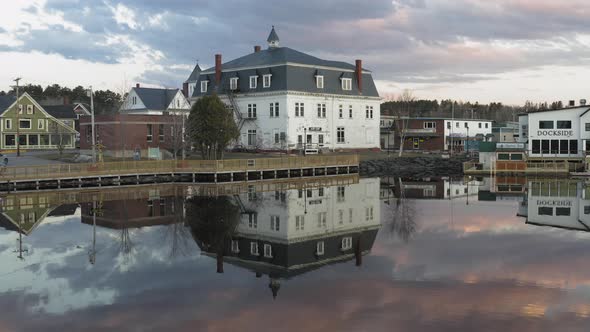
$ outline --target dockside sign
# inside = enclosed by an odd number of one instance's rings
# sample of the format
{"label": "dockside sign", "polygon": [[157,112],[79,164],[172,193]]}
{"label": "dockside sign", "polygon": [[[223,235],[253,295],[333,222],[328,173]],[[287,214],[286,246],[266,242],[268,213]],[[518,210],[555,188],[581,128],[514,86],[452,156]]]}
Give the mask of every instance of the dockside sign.
{"label": "dockside sign", "polygon": [[574,136],[574,131],[572,130],[538,130],[537,132],[537,136],[559,137],[570,137]]}

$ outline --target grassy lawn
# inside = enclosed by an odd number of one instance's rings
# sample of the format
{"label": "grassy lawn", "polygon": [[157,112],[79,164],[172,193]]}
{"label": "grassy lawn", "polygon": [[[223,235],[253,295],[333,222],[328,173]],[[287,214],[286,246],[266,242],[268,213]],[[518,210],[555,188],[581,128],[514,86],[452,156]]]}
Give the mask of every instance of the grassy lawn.
{"label": "grassy lawn", "polygon": [[[224,154],[224,159],[244,159],[267,158],[282,158],[287,155],[283,153],[271,152],[266,153],[262,152],[258,153],[248,152],[229,152]],[[350,152],[343,152],[339,154],[359,154],[361,161],[398,158],[398,151],[390,151],[390,154],[386,151],[377,152],[371,151],[363,151],[358,153]],[[47,154],[37,155],[38,158],[49,160],[58,161],[71,162],[78,153],[68,152],[64,152],[61,158],[58,152],[53,152]],[[439,154],[426,154],[410,151],[403,153],[403,157],[439,157]],[[104,162],[132,161],[134,158],[122,158],[118,157],[104,156]],[[202,160],[200,153],[192,153],[185,158],[188,160]],[[296,154],[291,154],[291,156],[299,156]],[[144,158],[143,160],[148,160]]]}
{"label": "grassy lawn", "polygon": [[34,156],[37,158],[55,161],[70,161],[78,154],[76,153],[68,152],[64,152],[61,157],[60,157],[59,153],[53,153],[38,155]]}

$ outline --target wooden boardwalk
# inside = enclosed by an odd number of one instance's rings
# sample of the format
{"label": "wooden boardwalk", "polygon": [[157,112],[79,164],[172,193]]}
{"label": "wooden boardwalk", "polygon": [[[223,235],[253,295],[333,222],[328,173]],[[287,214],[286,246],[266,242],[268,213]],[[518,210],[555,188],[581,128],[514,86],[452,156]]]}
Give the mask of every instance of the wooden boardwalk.
{"label": "wooden boardwalk", "polygon": [[242,159],[228,160],[177,160],[155,161],[133,161],[90,164],[63,164],[22,167],[5,167],[0,175],[0,191],[28,190],[94,187],[98,186],[129,185],[178,182],[187,183],[225,183],[261,180],[304,178],[358,173],[359,159],[358,155],[325,155],[319,156],[293,157],[289,156],[273,158]]}

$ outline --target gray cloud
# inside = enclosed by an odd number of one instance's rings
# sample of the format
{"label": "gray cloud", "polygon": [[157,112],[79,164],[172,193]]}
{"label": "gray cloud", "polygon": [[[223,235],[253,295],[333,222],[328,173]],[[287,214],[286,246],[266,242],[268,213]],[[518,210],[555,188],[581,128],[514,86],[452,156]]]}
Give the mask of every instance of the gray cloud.
{"label": "gray cloud", "polygon": [[[71,58],[112,63],[129,54],[124,45],[102,47],[86,41],[104,40],[105,35],[123,35],[164,55],[159,64],[165,68],[180,64],[193,65],[198,58],[206,66],[211,64],[214,53],[223,53],[225,59],[232,59],[250,52],[253,45],[264,44],[271,24],[275,24],[284,45],[319,56],[349,62],[361,56],[374,72],[375,78],[403,83],[439,83],[476,82],[500,73],[549,65],[586,65],[590,56],[590,48],[576,40],[576,35],[590,33],[584,12],[590,9],[590,5],[577,4],[579,10],[571,12],[566,5],[556,6],[547,0],[527,5],[520,2],[499,1],[492,6],[486,1],[403,0],[380,0],[363,3],[353,0],[309,1],[287,2],[182,0],[160,1],[146,1],[134,0],[89,2],[78,0],[48,0],[43,10],[62,13],[67,21],[80,25],[84,31],[77,33],[62,30],[46,31],[32,31],[24,37],[26,47]],[[147,71],[142,78],[148,82],[160,81],[178,86],[190,72],[168,71],[163,72]],[[132,10],[139,25],[137,30],[116,22],[111,8],[121,4]],[[161,15],[161,25],[148,24],[155,15]]]}

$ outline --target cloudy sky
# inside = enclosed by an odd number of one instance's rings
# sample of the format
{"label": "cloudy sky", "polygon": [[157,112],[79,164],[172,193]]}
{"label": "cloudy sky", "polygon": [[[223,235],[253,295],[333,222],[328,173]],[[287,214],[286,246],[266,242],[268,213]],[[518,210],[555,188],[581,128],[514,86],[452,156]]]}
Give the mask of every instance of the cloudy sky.
{"label": "cloudy sky", "polygon": [[590,2],[586,0],[317,0],[281,1],[241,0],[208,1],[204,0],[20,0],[4,1],[0,19],[0,89],[7,89],[15,77],[21,76],[24,83],[42,84],[86,85],[123,91],[138,81],[145,85],[180,87],[198,60],[205,67],[212,65],[215,53],[222,53],[226,61],[251,52],[253,45],[264,45],[271,26],[275,24],[283,46],[291,47],[320,57],[351,62],[358,58],[364,59],[364,66],[372,70],[382,96],[387,97],[409,88],[420,98],[449,98],[484,102],[497,101],[518,105],[528,99],[535,101],[590,98],[585,88],[590,82]]}

